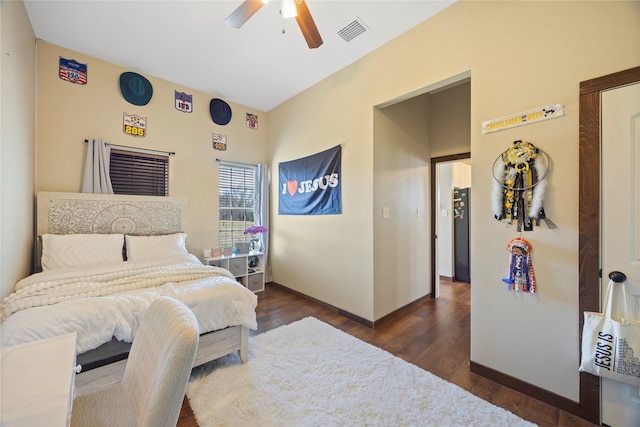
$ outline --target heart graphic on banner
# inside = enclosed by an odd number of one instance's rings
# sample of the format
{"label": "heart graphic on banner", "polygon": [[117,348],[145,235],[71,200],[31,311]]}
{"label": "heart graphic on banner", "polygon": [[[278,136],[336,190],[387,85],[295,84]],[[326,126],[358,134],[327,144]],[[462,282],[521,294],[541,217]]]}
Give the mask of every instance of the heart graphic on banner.
{"label": "heart graphic on banner", "polygon": [[289,194],[292,196],[296,193],[298,185],[298,181],[296,180],[292,180],[294,181],[287,181],[287,185]]}

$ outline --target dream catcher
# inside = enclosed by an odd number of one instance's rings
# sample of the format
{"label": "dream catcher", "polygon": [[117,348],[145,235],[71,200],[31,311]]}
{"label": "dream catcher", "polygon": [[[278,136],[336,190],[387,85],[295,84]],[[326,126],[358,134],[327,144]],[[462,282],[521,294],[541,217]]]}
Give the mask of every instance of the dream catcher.
{"label": "dream catcher", "polygon": [[501,280],[508,284],[508,291],[536,293],[536,284],[534,271],[531,256],[532,247],[530,243],[519,237],[513,239],[508,243],[507,248],[511,254],[510,258],[509,277]]}
{"label": "dream catcher", "polygon": [[[529,142],[517,140],[495,160],[493,167],[494,186],[493,191],[493,210],[495,218],[510,224],[516,224],[518,232],[533,230],[534,225],[539,226],[540,220],[544,220],[549,228],[556,228],[555,224],[546,217],[543,205],[543,200],[547,184],[547,176],[549,168],[549,159],[545,153]],[[506,247],[510,253],[509,277],[501,280],[507,283],[509,291],[536,293],[536,283],[531,254],[532,247],[530,243],[520,237],[511,240]]]}
{"label": "dream catcher", "polygon": [[496,219],[512,224],[516,223],[518,231],[532,231],[534,224],[539,225],[540,220],[544,220],[549,228],[556,228],[555,224],[546,217],[542,202],[546,188],[549,160],[546,154],[529,142],[518,140],[495,160],[493,167],[494,186],[493,191],[493,211]]}

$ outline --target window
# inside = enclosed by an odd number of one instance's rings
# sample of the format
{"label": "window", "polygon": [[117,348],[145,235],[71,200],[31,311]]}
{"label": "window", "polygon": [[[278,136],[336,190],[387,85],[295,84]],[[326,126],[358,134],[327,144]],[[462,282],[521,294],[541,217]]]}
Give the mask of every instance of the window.
{"label": "window", "polygon": [[235,242],[249,242],[250,236],[244,234],[244,230],[248,227],[254,225],[255,181],[255,167],[251,165],[245,165],[232,164],[219,161],[219,244],[220,248],[233,246]]}
{"label": "window", "polygon": [[150,154],[116,149],[112,149],[110,157],[110,174],[112,186],[115,194],[147,195],[154,196],[168,196],[169,158],[165,155]]}

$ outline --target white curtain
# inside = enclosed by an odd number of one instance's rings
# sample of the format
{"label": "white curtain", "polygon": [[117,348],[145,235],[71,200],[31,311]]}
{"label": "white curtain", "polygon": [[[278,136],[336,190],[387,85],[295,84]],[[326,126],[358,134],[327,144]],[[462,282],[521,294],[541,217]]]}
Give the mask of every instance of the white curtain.
{"label": "white curtain", "polygon": [[269,282],[272,280],[271,273],[269,255],[269,235],[271,228],[269,222],[269,203],[268,166],[265,164],[257,164],[255,170],[256,199],[254,206],[254,222],[269,228],[269,233],[262,233],[258,235],[265,255],[265,282]]}
{"label": "white curtain", "polygon": [[111,149],[109,144],[105,140],[89,139],[87,143],[87,149],[86,153],[84,174],[81,193],[91,193],[114,194],[109,173],[110,153]]}

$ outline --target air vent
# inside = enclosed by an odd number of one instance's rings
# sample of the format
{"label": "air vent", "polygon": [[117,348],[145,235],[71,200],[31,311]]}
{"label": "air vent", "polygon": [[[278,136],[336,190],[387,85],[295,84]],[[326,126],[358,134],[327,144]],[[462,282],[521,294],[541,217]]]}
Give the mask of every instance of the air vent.
{"label": "air vent", "polygon": [[358,36],[369,30],[367,26],[360,19],[356,17],[356,19],[337,32],[340,37],[347,42],[349,42]]}

